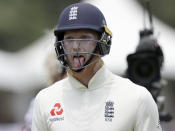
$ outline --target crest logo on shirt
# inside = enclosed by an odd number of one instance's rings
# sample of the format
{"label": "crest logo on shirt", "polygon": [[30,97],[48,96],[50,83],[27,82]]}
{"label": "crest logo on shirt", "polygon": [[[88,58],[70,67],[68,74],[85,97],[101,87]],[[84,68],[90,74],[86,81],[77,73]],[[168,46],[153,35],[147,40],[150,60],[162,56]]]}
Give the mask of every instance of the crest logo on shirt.
{"label": "crest logo on shirt", "polygon": [[107,101],[105,107],[105,114],[104,112],[105,121],[113,122],[112,121],[112,120],[114,117],[114,102],[112,101]]}
{"label": "crest logo on shirt", "polygon": [[160,123],[160,119],[157,124],[157,128],[160,129],[161,129]]}
{"label": "crest logo on shirt", "polygon": [[56,103],[53,108],[50,112],[50,113],[52,116],[61,115],[63,113],[63,109],[61,107],[60,103]]}

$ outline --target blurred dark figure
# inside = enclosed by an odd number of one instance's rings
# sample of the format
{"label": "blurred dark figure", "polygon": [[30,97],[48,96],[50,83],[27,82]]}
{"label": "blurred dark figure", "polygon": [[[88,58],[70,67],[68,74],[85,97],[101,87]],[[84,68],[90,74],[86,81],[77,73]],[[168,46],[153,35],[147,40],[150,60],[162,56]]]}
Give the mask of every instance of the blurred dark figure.
{"label": "blurred dark figure", "polygon": [[[152,94],[156,102],[157,95],[158,96],[160,91],[159,88],[161,88],[160,85],[156,84],[156,86],[154,83],[160,82],[161,78],[161,69],[164,59],[163,53],[161,48],[158,43],[156,38],[154,37],[153,36],[153,31],[151,30],[146,30],[146,29],[140,32],[140,40],[138,45],[136,49],[136,52],[127,56],[128,68],[126,73],[127,77],[135,83],[146,87]],[[156,89],[157,91],[158,92],[154,93],[153,89]]]}
{"label": "blurred dark figure", "polygon": [[153,36],[153,32],[154,31],[145,29],[142,31],[140,31],[140,40],[135,52],[136,53],[130,54],[127,57],[128,68],[126,72],[125,76],[135,83],[143,86],[147,88],[148,90],[152,95],[154,99],[158,106],[160,117],[160,121],[169,121],[172,119],[171,115],[164,113],[160,113],[163,112],[164,102],[164,100],[162,96],[158,96],[160,95],[160,92],[164,85],[162,82],[161,75],[161,70],[163,63],[164,59],[163,52],[160,46],[157,41],[157,39]]}

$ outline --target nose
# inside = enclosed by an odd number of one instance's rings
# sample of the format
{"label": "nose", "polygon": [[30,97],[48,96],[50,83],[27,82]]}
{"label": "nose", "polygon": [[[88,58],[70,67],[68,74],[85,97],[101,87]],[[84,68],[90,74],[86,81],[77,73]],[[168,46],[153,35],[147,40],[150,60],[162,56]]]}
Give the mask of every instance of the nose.
{"label": "nose", "polygon": [[74,40],[73,43],[73,49],[76,49],[77,50],[79,46],[79,42],[80,43],[78,40]]}

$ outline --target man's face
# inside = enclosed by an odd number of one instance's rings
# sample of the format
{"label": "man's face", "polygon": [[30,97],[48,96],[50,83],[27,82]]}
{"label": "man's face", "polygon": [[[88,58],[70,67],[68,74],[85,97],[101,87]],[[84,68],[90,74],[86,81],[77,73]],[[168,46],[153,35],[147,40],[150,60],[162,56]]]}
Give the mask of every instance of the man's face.
{"label": "man's face", "polygon": [[98,40],[98,35],[95,31],[89,30],[73,30],[69,31],[66,31],[64,35],[63,45],[65,52],[67,55],[68,63],[71,68],[77,69],[83,67],[90,58],[92,54],[88,54],[91,53],[93,53],[96,47],[97,43],[96,41],[92,41],[94,40]]}

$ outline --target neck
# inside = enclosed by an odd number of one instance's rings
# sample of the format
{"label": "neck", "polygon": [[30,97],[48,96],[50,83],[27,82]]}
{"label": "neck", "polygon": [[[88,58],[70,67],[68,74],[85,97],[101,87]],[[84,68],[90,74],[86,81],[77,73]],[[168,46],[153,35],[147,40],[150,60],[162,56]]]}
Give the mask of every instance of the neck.
{"label": "neck", "polygon": [[73,77],[74,77],[84,85],[88,88],[88,84],[91,79],[95,74],[102,66],[103,65],[101,60],[99,61],[98,61],[88,66],[80,72],[76,72],[72,71]]}

